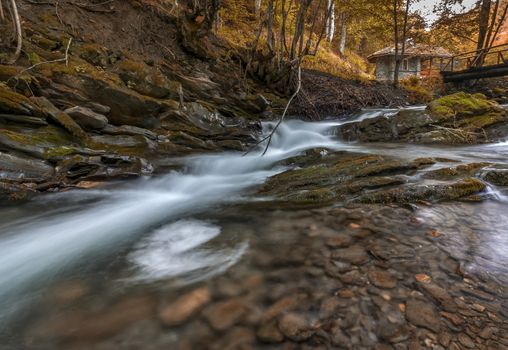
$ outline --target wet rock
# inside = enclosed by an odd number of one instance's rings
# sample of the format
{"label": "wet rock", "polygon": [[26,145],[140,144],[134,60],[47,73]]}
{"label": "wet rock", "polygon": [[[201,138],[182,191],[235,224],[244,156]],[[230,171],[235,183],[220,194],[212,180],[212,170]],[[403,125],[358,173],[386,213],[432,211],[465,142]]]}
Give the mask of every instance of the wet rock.
{"label": "wet rock", "polygon": [[344,234],[338,234],[326,240],[326,243],[329,247],[334,248],[341,248],[348,247],[350,244],[352,240],[351,236]]}
{"label": "wet rock", "polygon": [[231,330],[217,342],[212,345],[211,348],[213,350],[225,350],[246,349],[244,350],[254,349],[255,335],[253,331],[249,328],[245,327],[236,327]]}
{"label": "wet rock", "polygon": [[44,118],[25,115],[5,114],[0,114],[0,121],[5,121],[10,123],[23,124],[39,127],[37,126],[47,126],[48,124]]}
{"label": "wet rock", "polygon": [[392,323],[385,319],[382,319],[379,323],[378,327],[377,332],[380,338],[390,343],[399,343],[404,341],[408,339],[409,335],[408,328],[406,324],[396,323]]}
{"label": "wet rock", "polygon": [[159,126],[162,113],[170,113],[179,109],[178,102],[170,100],[161,101],[147,96],[143,96],[134,91],[122,86],[116,82],[104,78],[100,75],[82,74],[78,76],[53,72],[53,81],[71,88],[83,93],[95,102],[111,108],[108,118],[110,122],[116,125],[130,125],[148,128]]}
{"label": "wet rock", "polygon": [[462,287],[461,290],[466,294],[470,296],[474,297],[478,299],[489,301],[493,301],[495,300],[494,296],[490,294],[477,289],[474,289],[466,287]]}
{"label": "wet rock", "polygon": [[457,338],[458,338],[459,343],[465,347],[466,348],[476,348],[476,344],[474,342],[469,336],[464,333],[459,333]]}
{"label": "wet rock", "polygon": [[276,319],[269,321],[262,324],[257,333],[257,336],[261,341],[269,343],[279,343],[284,340],[284,336],[281,332],[278,327]]}
{"label": "wet rock", "polygon": [[263,320],[266,321],[273,319],[283,313],[287,313],[295,308],[308,297],[304,294],[301,293],[285,296],[278,300],[266,310],[262,317]]}
{"label": "wet rock", "polygon": [[108,119],[104,115],[96,113],[90,109],[85,107],[76,106],[63,111],[66,113],[79,125],[83,128],[87,130],[100,130],[104,128],[108,123]]}
{"label": "wet rock", "polygon": [[246,304],[240,299],[235,298],[225,301],[221,302],[211,305],[206,309],[204,310],[203,314],[209,323],[215,330],[222,331],[227,329],[238,323],[245,316],[248,311]]}
{"label": "wet rock", "polygon": [[279,329],[286,337],[294,341],[303,341],[309,338],[313,335],[314,331],[311,326],[310,322],[304,315],[296,313],[288,313],[281,316],[278,322]]}
{"label": "wet rock", "polygon": [[431,297],[440,304],[443,309],[452,312],[456,311],[457,307],[453,299],[450,295],[445,289],[440,287],[434,283],[427,283],[420,282],[418,285],[421,291]]}
{"label": "wet rock", "polygon": [[111,109],[109,106],[107,106],[94,102],[87,102],[84,106],[90,109],[94,112],[99,114],[106,115],[110,113]]}
{"label": "wet rock", "polygon": [[424,178],[443,180],[452,179],[459,176],[466,176],[468,177],[473,176],[481,169],[489,165],[491,163],[469,163],[471,164],[461,165],[451,168],[442,168],[428,172],[423,175]]}
{"label": "wet rock", "polygon": [[346,124],[339,127],[338,133],[345,139],[351,141],[356,140],[367,142],[399,141],[423,143],[460,144],[474,143],[480,141],[487,141],[485,132],[480,135],[475,132],[507,121],[506,112],[494,101],[488,100],[484,95],[478,94],[472,95],[461,92],[443,97],[430,103],[426,111],[420,111],[402,110],[392,117],[384,116]]}
{"label": "wet rock", "polygon": [[30,158],[24,158],[1,152],[0,153],[0,179],[40,182],[50,179],[54,174],[54,168],[48,162]]}
{"label": "wet rock", "polygon": [[377,270],[372,270],[368,272],[368,277],[370,282],[375,286],[379,288],[388,289],[390,289],[396,287],[397,283],[397,279],[388,272],[387,271]]}
{"label": "wet rock", "polygon": [[400,244],[390,244],[385,242],[375,241],[369,247],[369,252],[377,258],[384,260],[392,260],[390,259],[399,260],[403,260],[415,257],[415,251],[410,247]]}
{"label": "wet rock", "polygon": [[0,181],[0,198],[10,200],[22,200],[29,199],[34,196],[37,192],[30,183],[20,184],[12,183],[8,182]]}
{"label": "wet rock", "polygon": [[125,84],[140,94],[160,99],[167,98],[177,98],[181,87],[180,83],[170,80],[161,72],[157,68],[151,67],[140,61],[135,61],[131,59],[124,59],[117,65],[120,70],[119,75]]}
{"label": "wet rock", "polygon": [[78,124],[67,114],[61,111],[53,105],[50,101],[43,97],[33,97],[32,100],[36,102],[36,103],[48,117],[50,119],[58,124],[79,140],[83,142],[88,139],[88,136]]}
{"label": "wet rock", "polygon": [[414,299],[408,299],[406,306],[406,317],[409,322],[416,326],[423,327],[435,332],[439,331],[440,327],[440,318],[439,314],[433,305],[428,302],[420,300]]}
{"label": "wet rock", "polygon": [[482,175],[483,175],[483,179],[484,179],[488,182],[496,186],[508,186],[508,169],[496,169],[490,168],[492,169],[485,169],[485,170]]}
{"label": "wet rock", "polygon": [[13,91],[5,85],[0,83],[0,113],[13,114],[23,115],[36,116],[41,114],[40,108],[31,101],[26,97]]}
{"label": "wet rock", "polygon": [[486,185],[477,179],[469,178],[445,185],[411,185],[387,190],[377,191],[363,195],[353,201],[361,203],[412,203],[420,201],[437,201],[454,200],[473,195],[485,190]]}
{"label": "wet rock", "polygon": [[156,134],[151,131],[146,129],[128,125],[123,125],[118,127],[109,124],[100,131],[104,134],[117,135],[129,135],[134,136],[138,135],[143,136],[151,140],[157,140],[158,138],[157,134]]}
{"label": "wet rock", "polygon": [[103,147],[107,150],[118,153],[124,153],[130,155],[144,155],[148,152],[155,148],[155,143],[143,136],[139,135],[129,136],[131,135],[116,135],[112,136],[108,135],[100,135],[96,136],[91,136],[91,139],[97,149]]}
{"label": "wet rock", "polygon": [[18,151],[38,158],[47,159],[49,158],[47,152],[56,153],[64,147],[68,149],[62,153],[66,154],[73,153],[75,151],[68,152],[72,147],[78,145],[75,139],[67,132],[61,128],[49,124],[48,126],[35,129],[16,129],[12,130],[8,129],[0,129],[0,145],[3,145],[5,148]]}
{"label": "wet rock", "polygon": [[182,324],[187,321],[211,301],[211,296],[207,287],[203,287],[194,290],[180,297],[168,305],[164,306],[159,313],[159,318],[164,325],[171,327]]}
{"label": "wet rock", "polygon": [[337,249],[332,252],[331,258],[333,259],[345,261],[357,265],[361,265],[366,263],[369,261],[369,257],[366,251],[361,245],[355,245],[348,248],[341,249]]}

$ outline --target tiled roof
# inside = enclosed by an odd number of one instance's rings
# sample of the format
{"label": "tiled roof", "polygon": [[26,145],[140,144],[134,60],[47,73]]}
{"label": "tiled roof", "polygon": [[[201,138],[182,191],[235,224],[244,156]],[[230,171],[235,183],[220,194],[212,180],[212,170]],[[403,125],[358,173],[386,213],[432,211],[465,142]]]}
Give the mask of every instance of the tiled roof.
{"label": "tiled roof", "polygon": [[[412,46],[406,47],[405,56],[433,57],[443,57],[443,58],[453,56],[447,50],[441,47],[437,47],[428,45],[419,44]],[[370,60],[380,57],[387,56],[395,56],[395,50],[394,46],[389,46],[370,55],[368,58]],[[399,54],[400,52],[400,46],[399,48]]]}

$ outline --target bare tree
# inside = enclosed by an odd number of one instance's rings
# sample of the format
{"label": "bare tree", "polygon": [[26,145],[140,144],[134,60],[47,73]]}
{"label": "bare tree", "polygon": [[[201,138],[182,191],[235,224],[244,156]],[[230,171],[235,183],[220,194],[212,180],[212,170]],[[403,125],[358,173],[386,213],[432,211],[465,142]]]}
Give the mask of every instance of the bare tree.
{"label": "bare tree", "polygon": [[15,27],[16,35],[16,39],[17,43],[16,48],[14,55],[10,61],[9,60],[9,64],[14,64],[20,56],[22,47],[22,33],[21,22],[18,11],[17,7],[16,0],[11,0],[10,2],[11,8],[11,12],[13,20]]}
{"label": "bare tree", "polygon": [[343,57],[345,54],[347,36],[347,15],[344,11],[341,14],[341,31],[339,47],[339,52]]}
{"label": "bare tree", "polygon": [[3,21],[5,20],[5,17],[3,7],[2,0],[0,0],[0,20]]}
{"label": "bare tree", "polygon": [[260,16],[260,12],[261,8],[262,0],[255,0],[255,14],[258,16]]}
{"label": "bare tree", "polygon": [[410,0],[406,0],[404,15],[401,43],[401,49],[399,55],[399,35],[398,14],[398,10],[399,4],[398,0],[394,0],[394,29],[395,51],[395,62],[393,82],[394,87],[397,88],[399,84],[400,67],[405,55],[407,36],[409,11],[410,5]]}

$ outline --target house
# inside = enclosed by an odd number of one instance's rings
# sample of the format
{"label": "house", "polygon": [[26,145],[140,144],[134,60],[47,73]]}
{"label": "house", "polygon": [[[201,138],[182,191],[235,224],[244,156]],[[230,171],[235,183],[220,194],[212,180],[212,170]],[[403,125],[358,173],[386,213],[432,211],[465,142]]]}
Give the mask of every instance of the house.
{"label": "house", "polygon": [[[441,68],[446,65],[446,59],[453,56],[444,48],[427,45],[418,44],[406,48],[404,56],[400,66],[399,77],[401,79],[411,76],[423,77],[437,74]],[[376,64],[375,74],[376,80],[383,81],[389,81],[393,80],[395,67],[395,48],[393,47],[387,47],[372,54],[368,58],[369,62]]]}

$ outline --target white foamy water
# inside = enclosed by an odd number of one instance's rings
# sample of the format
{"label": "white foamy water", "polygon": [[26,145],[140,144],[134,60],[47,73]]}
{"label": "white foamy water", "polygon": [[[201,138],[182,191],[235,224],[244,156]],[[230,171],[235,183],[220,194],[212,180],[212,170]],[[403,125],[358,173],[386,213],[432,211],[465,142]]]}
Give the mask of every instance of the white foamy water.
{"label": "white foamy water", "polygon": [[188,283],[204,279],[223,272],[238,261],[247,249],[248,244],[244,241],[231,248],[204,247],[205,244],[211,241],[221,233],[221,227],[203,221],[195,220],[179,220],[179,221],[163,226],[139,242],[129,254],[128,259],[136,269],[135,275],[128,280],[139,282],[151,282],[181,276],[181,283]]}

